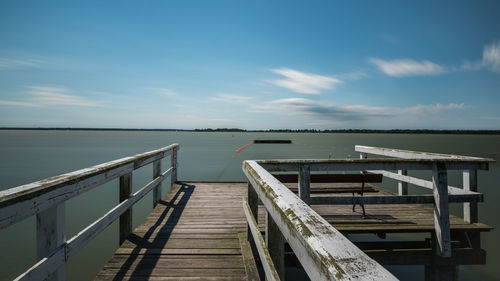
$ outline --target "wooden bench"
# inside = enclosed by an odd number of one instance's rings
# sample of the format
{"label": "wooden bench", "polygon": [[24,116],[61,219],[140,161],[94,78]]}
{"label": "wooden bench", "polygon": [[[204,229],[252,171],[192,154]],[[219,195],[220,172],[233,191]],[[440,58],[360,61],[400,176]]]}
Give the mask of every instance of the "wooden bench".
{"label": "wooden bench", "polygon": [[[363,173],[357,174],[310,174],[310,183],[330,183],[326,186],[315,187],[311,185],[310,189],[310,193],[352,193],[353,195],[358,194],[362,197],[365,192],[377,192],[379,191],[367,183],[378,183],[382,182],[383,174]],[[274,176],[283,183],[298,183],[298,174],[275,174]],[[290,187],[288,188],[296,194],[298,191],[298,187]],[[365,216],[365,211],[364,204],[360,204],[363,211],[363,216]],[[353,211],[354,213],[356,204],[353,204]]]}

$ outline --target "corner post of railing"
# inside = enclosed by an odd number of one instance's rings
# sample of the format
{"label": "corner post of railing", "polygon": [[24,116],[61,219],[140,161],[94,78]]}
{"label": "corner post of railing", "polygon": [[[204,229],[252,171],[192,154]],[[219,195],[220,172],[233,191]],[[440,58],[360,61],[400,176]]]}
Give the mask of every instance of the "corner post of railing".
{"label": "corner post of railing", "polygon": [[306,164],[301,164],[299,165],[298,184],[298,192],[299,196],[306,204],[310,205],[310,166]]}
{"label": "corner post of railing", "polygon": [[[153,207],[157,207],[155,206],[160,202],[161,198],[161,195],[162,181],[160,181],[160,182],[153,190]],[[159,159],[153,162],[153,179],[154,179],[161,176],[162,172],[161,165],[161,159]]]}
{"label": "corner post of railing", "polygon": [[[466,191],[471,191],[476,192],[478,191],[477,180],[477,170],[463,170],[463,189]],[[478,222],[478,206],[476,202],[467,202],[463,204],[464,220],[469,223],[474,223]]]}
{"label": "corner post of railing", "polygon": [[433,172],[432,179],[433,183],[434,205],[434,219],[436,242],[436,254],[441,257],[451,257],[451,248],[450,225],[449,215],[448,194],[448,185],[446,164],[440,161],[433,163]]}
{"label": "corner post of railing", "polygon": [[[40,260],[62,245],[66,242],[65,229],[65,203],[63,202],[41,212],[36,215],[36,225],[37,247],[37,260]],[[66,280],[66,265],[64,264],[52,272],[46,280],[57,280],[59,281]]]}
{"label": "corner post of railing", "polygon": [[172,149],[171,160],[172,171],[171,176],[171,186],[173,186],[177,181],[177,167],[178,169],[177,156],[178,146],[177,146]]}
{"label": "corner post of railing", "polygon": [[[119,236],[119,244],[121,245],[132,231],[132,207],[131,207],[123,213],[119,219],[119,227],[120,231]],[[119,177],[120,178],[119,182],[120,186],[119,197],[120,202],[122,202],[129,198],[132,190],[132,172],[131,172]]]}
{"label": "corner post of railing", "polygon": [[273,219],[266,209],[266,243],[268,250],[270,256],[280,280],[284,280],[285,274],[285,263],[284,259],[285,249],[284,251],[285,244],[285,240],[278,226]]}
{"label": "corner post of railing", "polygon": [[360,155],[360,159],[367,159],[367,153],[361,152]]}
{"label": "corner post of railing", "polygon": [[[398,182],[398,193],[400,196],[403,195],[408,195],[408,183],[400,180]],[[407,170],[398,170],[398,174],[401,175],[405,176],[408,175]]]}

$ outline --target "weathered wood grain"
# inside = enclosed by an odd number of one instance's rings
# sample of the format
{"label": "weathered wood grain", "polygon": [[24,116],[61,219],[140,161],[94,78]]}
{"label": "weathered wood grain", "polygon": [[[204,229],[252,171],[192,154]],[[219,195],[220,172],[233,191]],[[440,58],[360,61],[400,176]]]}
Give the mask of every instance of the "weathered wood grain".
{"label": "weathered wood grain", "polygon": [[[369,280],[397,280],[387,270],[367,256],[339,232],[331,226],[326,221],[295,195],[286,187],[255,161],[243,161],[243,170],[269,213],[308,274],[312,280],[328,280],[353,277]],[[307,161],[303,164],[311,163]]]}

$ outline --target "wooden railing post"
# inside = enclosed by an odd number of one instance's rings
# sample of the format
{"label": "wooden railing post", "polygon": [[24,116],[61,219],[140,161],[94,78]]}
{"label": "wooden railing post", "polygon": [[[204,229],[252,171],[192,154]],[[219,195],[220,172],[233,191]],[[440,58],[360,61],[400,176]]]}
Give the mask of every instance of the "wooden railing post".
{"label": "wooden railing post", "polygon": [[[153,190],[153,207],[157,207],[156,206],[161,199],[161,192],[162,184],[160,181],[160,184],[156,187]],[[157,178],[157,177],[161,176],[162,172],[161,165],[161,159],[160,159],[153,162],[153,179]]]}
{"label": "wooden railing post", "polygon": [[[65,232],[65,203],[63,202],[41,212],[36,215],[37,245],[37,260],[40,260],[46,256],[66,241]],[[45,280],[59,280],[61,281],[66,280],[66,266],[64,264],[58,268],[54,268],[53,273]]]}
{"label": "wooden railing post", "polygon": [[[463,189],[466,191],[470,191],[477,192],[478,188],[477,183],[477,170],[463,170]],[[464,216],[464,220],[469,223],[474,223],[478,222],[478,206],[476,202],[471,202],[465,203],[463,205]]]}
{"label": "wooden railing post", "polygon": [[[399,182],[398,180],[398,194],[401,195],[408,195],[408,183],[400,180]],[[407,173],[408,175],[407,170],[398,170],[398,174],[401,175],[405,175],[406,177]]]}
{"label": "wooden railing post", "polygon": [[[258,200],[259,202],[258,196],[255,190],[251,184],[252,183],[248,182],[248,204],[250,208],[251,212],[251,213],[255,219],[255,220],[258,224]],[[248,228],[248,241],[250,242],[253,240],[250,228]]]}
{"label": "wooden railing post", "polygon": [[284,280],[285,275],[284,248],[285,244],[285,240],[279,228],[267,210],[266,213],[266,244],[272,261],[277,272],[279,276],[280,280]]}
{"label": "wooden railing post", "polygon": [[310,166],[308,165],[299,165],[298,184],[298,192],[299,196],[306,204],[310,205]]}
{"label": "wooden railing post", "polygon": [[172,168],[173,168],[171,176],[171,186],[172,186],[176,183],[177,179],[177,149],[178,151],[177,147],[172,150],[171,161]]}
{"label": "wooden railing post", "polygon": [[[120,217],[119,222],[119,227],[120,231],[119,236],[119,244],[121,245],[132,231],[132,207],[131,207],[123,213]],[[132,173],[128,173],[120,177],[120,190],[119,196],[120,202],[122,202],[130,197],[131,192],[132,188]]]}
{"label": "wooden railing post", "polygon": [[367,153],[362,153],[364,152],[360,153],[360,159],[367,159]]}
{"label": "wooden railing post", "polygon": [[434,208],[434,220],[436,240],[436,255],[443,257],[451,257],[451,248],[450,225],[449,215],[448,196],[448,192],[447,171],[445,163],[439,162],[434,163],[432,181],[433,179]]}

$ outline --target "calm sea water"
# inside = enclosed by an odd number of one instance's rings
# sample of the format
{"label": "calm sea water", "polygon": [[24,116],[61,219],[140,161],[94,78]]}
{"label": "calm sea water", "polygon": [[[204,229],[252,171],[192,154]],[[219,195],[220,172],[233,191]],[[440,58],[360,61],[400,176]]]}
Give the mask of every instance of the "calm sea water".
{"label": "calm sea water", "polygon": [[[353,148],[356,144],[484,157],[500,160],[500,135],[468,135],[348,134],[274,133],[215,133],[173,132],[117,132],[95,131],[0,131],[0,190],[9,188],[131,155],[159,148],[174,143],[180,143],[178,179],[183,180],[234,181],[245,181],[241,168],[241,162],[246,159],[331,158],[359,157]],[[35,263],[35,222],[33,217],[0,231],[0,280],[11,280]],[[83,228],[101,216],[118,203],[118,181],[115,180],[66,202],[67,238],[71,237]],[[91,280],[118,247],[118,225],[116,221],[68,262],[68,280]],[[473,266],[460,266],[460,280],[498,280],[500,270],[497,265],[500,258],[500,243],[498,230],[482,234],[482,247],[487,250],[487,265]],[[500,193],[497,186],[500,179],[499,164],[490,164],[490,171],[479,171],[479,190],[485,194],[485,202],[480,204],[480,221],[496,227],[500,225],[497,207],[500,203]],[[423,267],[418,266],[388,267],[398,277],[405,280],[423,280]],[[134,206],[134,227],[140,224],[152,209],[152,195],[150,194]],[[149,165],[134,172],[133,183],[135,191],[152,179],[152,169]],[[239,153],[235,153],[236,149],[258,138],[292,139],[293,143],[284,145],[268,144],[251,145]],[[449,182],[453,185],[461,185],[461,174],[451,172]],[[462,210],[460,204],[453,204],[452,209],[453,214],[461,215]],[[384,186],[394,190],[396,183],[384,180]],[[422,192],[417,186],[409,191]],[[163,195],[168,191],[164,185]]]}

